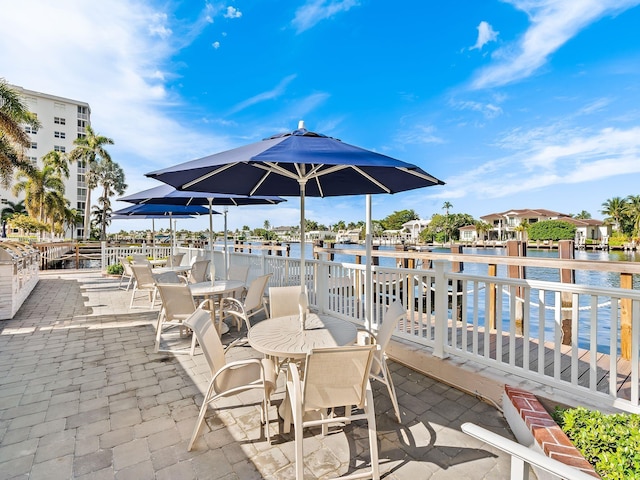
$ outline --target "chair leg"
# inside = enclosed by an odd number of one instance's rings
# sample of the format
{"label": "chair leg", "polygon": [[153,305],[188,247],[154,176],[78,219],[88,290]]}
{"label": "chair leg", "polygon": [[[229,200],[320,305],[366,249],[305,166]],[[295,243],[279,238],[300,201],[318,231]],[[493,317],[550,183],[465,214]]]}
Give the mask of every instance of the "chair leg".
{"label": "chair leg", "polygon": [[384,383],[386,384],[390,398],[392,402],[398,423],[401,423],[401,418],[396,394],[394,385],[392,380],[391,373],[385,360],[383,363],[382,374],[384,379]]}
{"label": "chair leg", "polygon": [[372,480],[380,480],[377,438],[375,419],[375,415],[372,390],[369,384],[366,394],[366,402],[365,407],[367,418],[367,424],[369,437],[371,466],[372,470]]}
{"label": "chair leg", "polygon": [[304,465],[303,442],[303,437],[302,414],[299,410],[294,413],[295,421],[294,419],[295,451],[295,462],[296,480],[304,480]]}
{"label": "chair leg", "polygon": [[212,389],[213,391],[213,384],[211,381],[203,401],[203,403],[201,407],[197,422],[191,437],[187,450],[191,451],[198,435],[200,431],[208,408],[208,404],[210,400]]}
{"label": "chair leg", "polygon": [[130,309],[133,308],[134,298],[135,300],[135,294],[137,290],[136,284],[134,282],[134,284],[131,297],[130,305],[129,307]]}

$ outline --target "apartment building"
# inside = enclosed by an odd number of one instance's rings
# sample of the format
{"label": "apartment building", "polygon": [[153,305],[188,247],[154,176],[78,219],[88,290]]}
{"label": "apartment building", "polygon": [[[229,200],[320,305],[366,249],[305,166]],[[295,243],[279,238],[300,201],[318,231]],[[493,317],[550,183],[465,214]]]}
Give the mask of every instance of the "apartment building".
{"label": "apartment building", "polygon": [[[31,145],[26,154],[31,162],[41,168],[43,167],[42,157],[52,150],[68,154],[74,147],[73,142],[77,138],[85,135],[85,127],[90,124],[90,107],[88,103],[30,90],[17,86],[11,86],[23,97],[28,109],[36,115],[41,125],[39,129],[34,129],[29,126],[24,126],[26,133],[31,137]],[[70,164],[70,178],[65,180],[65,196],[70,202],[69,207],[84,213],[86,195],[85,172],[85,164]],[[6,205],[7,201],[15,202],[24,198],[13,195],[11,189],[5,190],[0,187],[0,210]],[[83,225],[81,221],[74,230],[65,232],[65,237],[81,238],[83,234]]]}

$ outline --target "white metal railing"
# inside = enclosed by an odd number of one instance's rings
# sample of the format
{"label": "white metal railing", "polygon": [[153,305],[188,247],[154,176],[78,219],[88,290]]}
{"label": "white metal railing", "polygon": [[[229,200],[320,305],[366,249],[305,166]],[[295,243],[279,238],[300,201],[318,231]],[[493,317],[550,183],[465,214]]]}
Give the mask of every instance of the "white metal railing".
{"label": "white metal railing", "polygon": [[518,443],[503,437],[472,423],[466,422],[461,427],[463,432],[510,455],[511,457],[511,463],[510,480],[529,480],[530,467],[534,467],[554,476],[560,478],[567,480],[593,480],[594,477],[582,471],[550,458],[539,452],[528,448]]}
{"label": "white metal railing", "polygon": [[[466,262],[517,264],[518,259],[477,256],[440,255],[433,258],[430,269],[372,267],[373,308],[367,317],[364,299],[365,269],[363,265],[308,259],[304,276],[311,306],[362,325],[367,318],[374,329],[380,325],[387,304],[398,298],[407,310],[407,317],[398,324],[395,335],[430,348],[438,358],[455,357],[469,360],[576,395],[588,398],[595,403],[639,413],[640,305],[640,291],[626,288],[598,287],[584,285],[451,272],[451,263],[462,260]],[[269,286],[294,285],[300,283],[300,259],[268,254],[263,250],[256,253],[228,252],[227,262],[250,265],[249,282],[263,273],[272,273]],[[614,271],[618,268],[635,274],[638,266],[617,266],[606,262],[576,263],[536,259],[521,260],[548,268],[588,268]],[[626,321],[633,333],[627,359],[621,357],[623,327]],[[223,251],[213,250],[216,277],[223,277],[225,256]],[[199,249],[179,247],[185,254],[185,263],[195,254],[208,256],[210,252]],[[114,259],[119,255],[111,252]]]}

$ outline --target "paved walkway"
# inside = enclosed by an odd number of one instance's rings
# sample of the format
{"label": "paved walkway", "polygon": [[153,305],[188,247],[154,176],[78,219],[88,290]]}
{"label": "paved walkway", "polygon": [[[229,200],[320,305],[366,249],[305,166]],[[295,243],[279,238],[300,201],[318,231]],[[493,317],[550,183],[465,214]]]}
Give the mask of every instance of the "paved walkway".
{"label": "paved walkway", "polygon": [[[217,416],[210,409],[207,423],[192,452],[186,450],[209,376],[203,356],[153,354],[154,334],[153,322],[158,313],[147,308],[128,309],[130,294],[116,288],[118,281],[101,277],[98,272],[76,271],[47,271],[13,320],[0,321],[0,478],[59,479],[205,479],[293,479],[294,436],[279,433],[281,425],[272,420],[272,446],[260,434],[258,398],[254,392],[240,395],[246,406],[224,410]],[[381,472],[384,479],[508,479],[509,457],[460,432],[460,425],[469,420],[506,437],[513,438],[501,414],[491,406],[397,364],[391,364],[404,422],[396,424],[385,387],[374,382]],[[366,430],[354,423],[344,431],[324,437],[305,435],[306,478],[327,478],[356,470],[368,461]],[[252,348],[232,348],[231,359],[259,356]],[[281,377],[271,416],[284,395]],[[139,306],[149,305],[141,298]]]}

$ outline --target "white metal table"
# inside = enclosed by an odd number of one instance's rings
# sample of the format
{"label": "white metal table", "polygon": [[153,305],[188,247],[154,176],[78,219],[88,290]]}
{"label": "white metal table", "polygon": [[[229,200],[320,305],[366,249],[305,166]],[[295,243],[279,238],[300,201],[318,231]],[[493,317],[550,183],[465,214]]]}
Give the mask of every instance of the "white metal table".
{"label": "white metal table", "polygon": [[[195,297],[213,298],[212,314],[212,318],[215,322],[216,315],[215,310],[215,301],[216,297],[220,298],[231,294],[244,288],[245,284],[244,282],[237,280],[217,280],[213,282],[210,281],[194,283],[189,285],[192,295]],[[228,332],[229,328],[226,323],[223,322],[223,316],[221,310],[218,315],[217,328],[221,335]]]}

